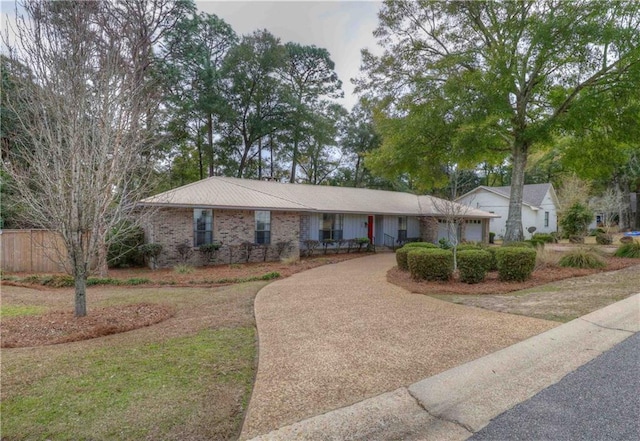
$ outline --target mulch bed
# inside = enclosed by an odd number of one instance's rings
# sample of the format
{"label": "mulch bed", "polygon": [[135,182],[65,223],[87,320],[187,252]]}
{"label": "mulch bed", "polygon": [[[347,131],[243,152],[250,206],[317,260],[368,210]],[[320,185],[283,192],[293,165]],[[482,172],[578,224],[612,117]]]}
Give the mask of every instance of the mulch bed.
{"label": "mulch bed", "polygon": [[498,271],[489,272],[484,282],[476,284],[468,284],[459,281],[455,275],[453,280],[444,282],[418,281],[412,279],[409,271],[403,271],[395,267],[388,271],[387,276],[388,281],[414,293],[427,294],[468,294],[472,295],[483,294],[502,294],[525,289],[565,279],[590,275],[607,271],[613,271],[640,264],[639,260],[611,257],[607,257],[607,267],[603,269],[585,269],[554,267],[546,267],[535,270],[530,279],[523,282],[506,282],[498,280]]}
{"label": "mulch bed", "polygon": [[0,330],[1,348],[7,348],[28,347],[64,343],[90,339],[128,331],[155,324],[165,320],[173,316],[175,312],[171,307],[165,305],[145,303],[125,305],[91,309],[86,317],[76,318],[72,312],[57,311],[41,315],[3,318]]}

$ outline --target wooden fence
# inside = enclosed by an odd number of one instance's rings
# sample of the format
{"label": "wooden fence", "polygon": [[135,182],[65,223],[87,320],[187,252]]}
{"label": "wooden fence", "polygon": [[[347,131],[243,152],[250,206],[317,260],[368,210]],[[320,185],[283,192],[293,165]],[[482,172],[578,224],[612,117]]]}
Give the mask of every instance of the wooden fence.
{"label": "wooden fence", "polygon": [[9,272],[64,272],[64,268],[60,263],[67,253],[61,238],[57,233],[45,230],[0,230],[0,261],[2,270]]}

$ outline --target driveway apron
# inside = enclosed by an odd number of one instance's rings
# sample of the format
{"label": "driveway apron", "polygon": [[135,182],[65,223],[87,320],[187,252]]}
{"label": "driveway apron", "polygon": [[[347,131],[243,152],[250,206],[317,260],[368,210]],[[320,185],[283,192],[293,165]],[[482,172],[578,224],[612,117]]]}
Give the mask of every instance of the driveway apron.
{"label": "driveway apron", "polygon": [[555,322],[501,313],[444,302],[427,296],[411,293],[386,281],[386,272],[396,264],[393,253],[381,253],[313,269],[270,284],[259,292],[255,301],[255,312],[259,338],[259,359],[257,377],[240,439],[247,439],[312,416],[355,403],[367,398],[399,388],[506,347],[559,325]]}

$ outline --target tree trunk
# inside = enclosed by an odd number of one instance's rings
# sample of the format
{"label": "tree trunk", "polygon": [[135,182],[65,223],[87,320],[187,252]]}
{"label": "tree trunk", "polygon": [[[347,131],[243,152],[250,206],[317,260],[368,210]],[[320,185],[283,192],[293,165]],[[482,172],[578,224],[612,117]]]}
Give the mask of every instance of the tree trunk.
{"label": "tree trunk", "polygon": [[208,115],[207,127],[208,137],[208,141],[209,165],[208,176],[210,177],[215,175],[215,157],[213,143],[213,120],[212,115],[210,112]]}
{"label": "tree trunk", "polygon": [[269,139],[270,147],[270,176],[272,180],[274,177],[274,165],[273,152],[274,154],[273,147],[273,137],[271,134]]}
{"label": "tree trunk", "polygon": [[98,252],[98,257],[97,268],[99,277],[104,278],[108,276],[108,246],[104,243],[99,245]]}
{"label": "tree trunk", "polygon": [[258,140],[258,179],[262,181],[262,138],[261,136]]}
{"label": "tree trunk", "polygon": [[506,230],[504,238],[505,243],[520,241],[524,239],[522,220],[522,207],[524,179],[528,150],[528,144],[521,140],[516,139],[513,147],[512,154],[513,158],[511,187],[508,217],[506,223]]}
{"label": "tree trunk", "polygon": [[294,140],[294,144],[292,158],[292,166],[291,170],[290,183],[295,183],[296,175],[297,162],[298,148],[298,143],[297,134]]}
{"label": "tree trunk", "polygon": [[74,268],[75,290],[75,318],[84,317],[87,315],[86,298],[86,290],[87,274],[85,268]]}

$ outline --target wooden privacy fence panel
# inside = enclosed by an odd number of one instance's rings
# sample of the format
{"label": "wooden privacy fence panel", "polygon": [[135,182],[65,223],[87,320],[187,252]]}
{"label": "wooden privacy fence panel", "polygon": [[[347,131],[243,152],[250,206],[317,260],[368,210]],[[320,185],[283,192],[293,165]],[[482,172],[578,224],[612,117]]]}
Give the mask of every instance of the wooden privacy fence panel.
{"label": "wooden privacy fence panel", "polygon": [[1,230],[0,235],[0,253],[2,270],[10,272],[64,272],[64,267],[59,263],[66,259],[67,253],[61,237],[55,232],[44,230]]}

